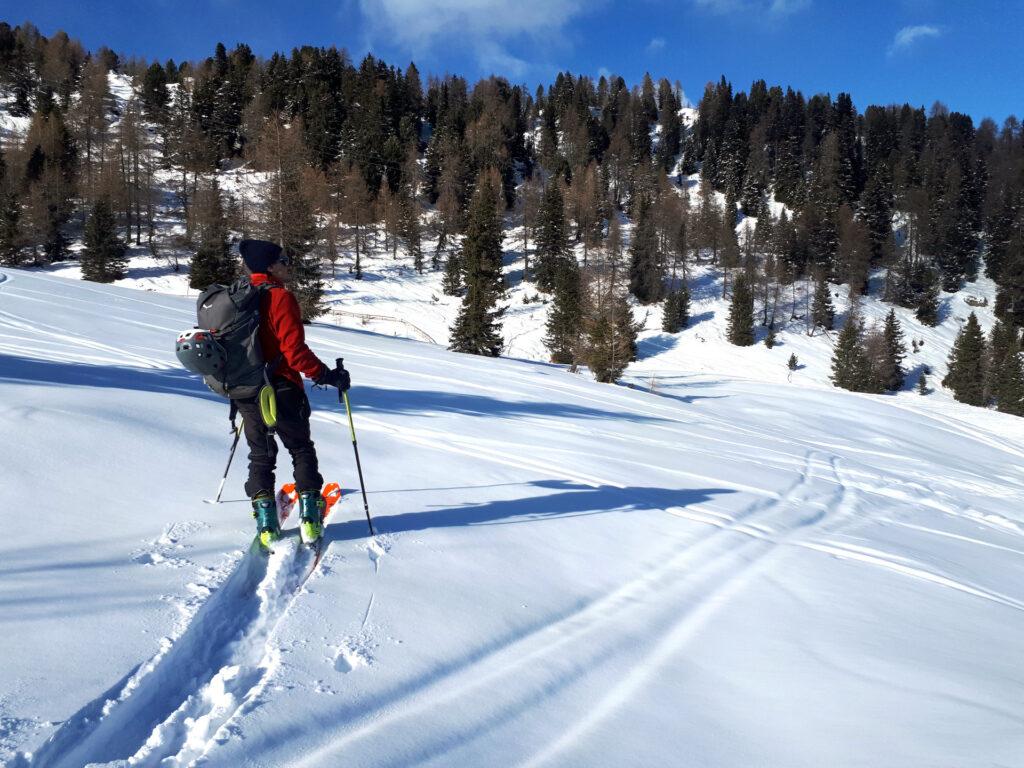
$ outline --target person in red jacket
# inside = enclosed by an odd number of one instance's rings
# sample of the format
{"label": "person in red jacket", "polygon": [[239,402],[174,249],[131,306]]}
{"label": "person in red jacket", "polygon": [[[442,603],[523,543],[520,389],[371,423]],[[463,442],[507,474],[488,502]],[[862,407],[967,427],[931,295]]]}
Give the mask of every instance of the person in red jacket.
{"label": "person in red jacket", "polygon": [[[259,339],[276,397],[277,413],[276,433],[292,457],[294,479],[299,498],[300,521],[304,540],[317,539],[322,533],[323,500],[321,494],[323,481],[310,431],[310,404],[303,387],[302,374],[322,386],[333,386],[344,392],[351,386],[348,371],[328,368],[307,346],[298,301],[284,285],[291,278],[290,259],[275,243],[258,240],[243,240],[238,248],[253,286],[268,286],[261,295]],[[249,449],[249,476],[244,488],[252,501],[260,539],[265,546],[277,539],[280,531],[274,492],[277,445],[272,433],[264,423],[257,397],[236,399]]]}

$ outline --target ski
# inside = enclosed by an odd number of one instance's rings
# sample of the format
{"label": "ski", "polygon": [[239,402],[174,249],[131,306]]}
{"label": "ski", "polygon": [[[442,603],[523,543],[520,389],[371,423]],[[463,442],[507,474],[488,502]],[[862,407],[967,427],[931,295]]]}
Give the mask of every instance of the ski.
{"label": "ski", "polygon": [[[297,581],[294,589],[299,590],[308,580],[316,570],[321,560],[325,548],[323,534],[311,542],[303,541],[298,528],[289,528],[275,544],[282,544],[293,536],[300,536],[300,541],[295,544],[295,555],[305,552],[312,553],[312,560],[305,572]],[[276,496],[279,518],[282,523],[289,517],[298,499],[298,495],[293,482],[282,486]],[[331,482],[324,487],[322,494],[325,503],[322,521],[325,525],[330,513],[341,497],[342,493],[339,484]],[[263,546],[257,533],[250,549],[260,551],[266,556],[271,556],[275,551],[274,547]]]}
{"label": "ski", "polygon": [[[310,543],[300,542],[300,547],[306,547],[313,551],[313,560],[307,572],[299,582],[296,589],[301,589],[316,570],[320,562],[325,548],[323,532],[315,541]],[[322,494],[325,504],[322,520],[323,527],[326,528],[327,520],[333,508],[341,498],[342,492],[339,484],[332,482],[324,487]]]}

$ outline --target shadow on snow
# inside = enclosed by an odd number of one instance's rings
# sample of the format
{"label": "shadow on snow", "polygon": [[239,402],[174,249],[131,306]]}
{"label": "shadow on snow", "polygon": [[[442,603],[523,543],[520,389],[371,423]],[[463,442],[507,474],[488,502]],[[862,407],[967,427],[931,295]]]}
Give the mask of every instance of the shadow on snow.
{"label": "shadow on snow", "polygon": [[[513,499],[502,499],[485,502],[374,517],[374,528],[379,533],[397,533],[451,527],[535,522],[552,519],[616,512],[652,511],[698,504],[709,501],[713,496],[735,492],[725,488],[672,489],[648,487],[589,486],[562,480],[542,480],[524,484],[535,489],[547,489],[549,493]],[[360,516],[354,520],[329,524],[325,531],[326,543],[362,538],[366,533],[366,520]],[[359,504],[358,491],[353,491],[354,503]]]}

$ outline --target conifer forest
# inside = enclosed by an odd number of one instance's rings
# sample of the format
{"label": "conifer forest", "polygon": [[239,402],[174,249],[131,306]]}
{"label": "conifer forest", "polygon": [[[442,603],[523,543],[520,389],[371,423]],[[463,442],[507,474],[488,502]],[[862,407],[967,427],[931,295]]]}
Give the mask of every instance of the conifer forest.
{"label": "conifer forest", "polygon": [[[0,24],[0,106],[22,130],[5,130],[0,145],[0,265],[32,268],[76,259],[84,279],[107,283],[125,277],[132,255],[147,254],[188,277],[193,289],[232,279],[240,268],[231,246],[247,236],[278,241],[296,260],[296,291],[307,321],[324,313],[326,279],[362,280],[371,254],[404,261],[410,279],[436,272],[445,294],[461,299],[450,348],[479,355],[501,354],[506,290],[524,284],[548,306],[543,339],[552,362],[585,367],[599,381],[614,382],[637,355],[637,314],[658,306],[665,334],[677,333],[694,321],[690,297],[708,287],[693,276],[715,272],[714,288],[729,305],[728,339],[733,345],[774,344],[779,330],[828,335],[834,344],[831,382],[848,390],[880,393],[915,384],[927,391],[926,373],[907,381],[908,341],[895,312],[871,327],[858,317],[857,301],[865,295],[909,311],[925,327],[941,321],[943,298],[985,278],[995,282],[994,325],[986,332],[971,315],[950,351],[944,385],[962,402],[1024,416],[1021,334],[1024,327],[1024,131],[1016,118],[977,121],[943,104],[854,104],[849,94],[805,94],[782,83],[710,81],[694,106],[671,79],[646,75],[640,83],[563,72],[550,82],[526,86],[496,75],[472,84],[458,75],[424,76],[412,62],[400,67],[369,55],[357,62],[337,48],[302,47],[260,59],[246,45],[218,46],[206,60],[177,62],[127,58],[108,48],[90,51],[62,32],[46,37],[31,25]],[[840,320],[832,299],[841,294],[852,308]],[[518,269],[503,273],[503,257],[515,250]]]}

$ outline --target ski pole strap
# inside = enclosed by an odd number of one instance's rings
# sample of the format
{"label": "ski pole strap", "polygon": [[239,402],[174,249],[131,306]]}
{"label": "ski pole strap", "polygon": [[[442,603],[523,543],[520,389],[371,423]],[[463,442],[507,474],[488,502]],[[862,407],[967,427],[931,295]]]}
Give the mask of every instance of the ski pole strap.
{"label": "ski pole strap", "polygon": [[232,431],[237,433],[238,427],[236,424],[236,417],[238,412],[236,400],[232,399],[230,400],[229,419],[231,425]]}

